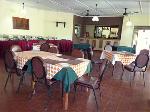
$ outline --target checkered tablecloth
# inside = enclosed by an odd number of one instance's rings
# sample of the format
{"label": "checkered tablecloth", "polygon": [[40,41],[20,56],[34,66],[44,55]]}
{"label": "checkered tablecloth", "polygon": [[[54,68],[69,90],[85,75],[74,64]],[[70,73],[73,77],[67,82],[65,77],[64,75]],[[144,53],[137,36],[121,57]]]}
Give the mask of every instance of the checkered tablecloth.
{"label": "checkered tablecloth", "polygon": [[40,51],[22,51],[24,52],[20,52],[16,53],[16,57],[15,57],[17,61],[17,67],[21,69],[22,69],[22,68],[28,60],[35,56],[39,56],[43,58],[44,60],[44,64],[47,74],[47,78],[49,79],[53,78],[56,73],[60,71],[63,67],[70,67],[74,70],[78,77],[82,76],[85,72],[90,62],[91,64],[90,60],[79,58],[74,58],[70,56],[66,56],[59,54],[52,53]]}
{"label": "checkered tablecloth", "polygon": [[123,65],[127,65],[133,62],[134,60],[135,62],[136,55],[132,54],[133,53],[123,52],[110,51],[106,51],[104,50],[101,55],[100,59],[105,59],[105,58],[111,61],[113,65],[114,65],[116,61],[121,61]]}

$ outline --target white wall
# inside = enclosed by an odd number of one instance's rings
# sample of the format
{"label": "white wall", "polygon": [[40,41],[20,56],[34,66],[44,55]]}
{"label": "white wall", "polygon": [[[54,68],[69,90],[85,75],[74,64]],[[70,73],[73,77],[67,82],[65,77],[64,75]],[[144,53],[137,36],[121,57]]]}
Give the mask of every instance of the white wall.
{"label": "white wall", "polygon": [[132,15],[134,16],[130,16],[130,20],[132,21],[133,25],[131,26],[126,26],[126,23],[129,19],[129,17],[124,17],[122,29],[121,39],[120,44],[122,46],[129,46],[129,48],[132,44],[132,40],[133,34],[134,26],[150,26],[150,15]]}
{"label": "white wall", "polygon": [[[56,12],[44,11],[46,12],[45,15],[45,19],[44,17],[45,24],[44,35],[48,36],[49,35],[65,39],[72,39],[73,29],[73,14],[69,13]],[[64,29],[64,24],[58,24],[58,27],[56,27],[56,21],[62,22],[66,22],[65,28]]]}
{"label": "white wall", "polygon": [[[58,37],[58,39],[64,38],[65,39],[72,39],[73,27],[73,14],[70,13],[56,12],[46,10],[42,10],[25,6],[26,13],[24,15],[22,12],[22,4],[17,4],[13,2],[9,2],[4,0],[2,1],[0,1],[0,34],[17,34],[26,35],[45,36],[49,36]],[[13,29],[12,18],[12,17],[16,17],[25,18],[29,19],[29,29],[31,30],[27,30]],[[66,26],[64,29],[63,25],[59,25],[59,27],[56,27],[56,21],[66,22]]]}

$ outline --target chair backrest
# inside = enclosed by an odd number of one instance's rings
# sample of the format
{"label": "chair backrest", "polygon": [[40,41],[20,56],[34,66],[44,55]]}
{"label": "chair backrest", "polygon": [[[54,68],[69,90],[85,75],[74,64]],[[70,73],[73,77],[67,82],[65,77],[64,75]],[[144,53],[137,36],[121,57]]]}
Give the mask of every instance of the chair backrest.
{"label": "chair backrest", "polygon": [[91,60],[93,55],[93,49],[91,47],[87,49],[87,51],[88,59]]}
{"label": "chair backrest", "polygon": [[41,40],[37,43],[41,45],[43,44],[47,42],[45,40]]}
{"label": "chair backrest", "polygon": [[104,62],[100,63],[99,68],[99,82],[100,84],[102,80],[106,69],[108,64],[108,60],[107,59],[103,59],[103,61]]}
{"label": "chair backrest", "polygon": [[41,51],[46,51],[47,52],[50,47],[51,46],[47,43],[43,43],[42,45],[41,43],[40,50]]}
{"label": "chair backrest", "polygon": [[110,45],[107,45],[103,48],[105,49],[103,50],[112,51],[112,46]]}
{"label": "chair backrest", "polygon": [[81,50],[77,49],[73,49],[71,55],[72,56],[78,58],[84,58],[84,54]]}
{"label": "chair backrest", "polygon": [[20,46],[18,45],[12,45],[10,49],[11,51],[16,52],[21,52],[22,50]]}
{"label": "chair backrest", "polygon": [[140,52],[140,54],[145,54],[149,55],[149,50],[147,49],[142,49]]}
{"label": "chair backrest", "polygon": [[31,60],[32,70],[33,78],[40,79],[42,79],[46,77],[45,69],[43,63],[43,59],[40,57],[36,56],[37,57],[33,57]]}
{"label": "chair backrest", "polygon": [[59,53],[59,51],[57,47],[50,47],[48,50],[48,52],[55,53]]}
{"label": "chair backrest", "polygon": [[15,69],[16,68],[16,64],[14,59],[14,55],[12,51],[8,50],[6,50],[4,54],[4,62],[6,71],[8,71],[8,69],[12,70],[10,69]]}
{"label": "chair backrest", "polygon": [[135,66],[139,68],[147,67],[149,60],[149,56],[146,54],[140,54],[136,57],[135,62]]}

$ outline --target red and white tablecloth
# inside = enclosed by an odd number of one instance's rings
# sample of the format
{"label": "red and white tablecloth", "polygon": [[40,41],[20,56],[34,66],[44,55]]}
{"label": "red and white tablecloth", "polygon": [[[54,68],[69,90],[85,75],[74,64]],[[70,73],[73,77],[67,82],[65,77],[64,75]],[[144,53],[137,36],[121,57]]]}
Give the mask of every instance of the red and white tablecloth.
{"label": "red and white tablecloth", "polygon": [[86,59],[80,58],[76,58],[69,56],[67,56],[59,54],[52,53],[41,51],[22,51],[24,52],[19,52],[15,53],[15,58],[17,61],[17,67],[21,69],[22,69],[26,62],[30,59],[35,56],[39,56],[43,58],[44,60],[44,64],[47,74],[47,78],[49,79],[53,78],[54,75],[58,72],[64,67],[70,67],[74,70],[78,77],[82,76],[85,72],[87,68],[87,67],[91,62],[91,61]]}
{"label": "red and white tablecloth", "polygon": [[111,61],[113,65],[114,65],[116,61],[121,61],[123,65],[127,65],[133,62],[133,60],[134,62],[137,55],[127,52],[123,52],[111,51],[106,51],[104,50],[101,55],[100,59],[105,59],[105,58]]}

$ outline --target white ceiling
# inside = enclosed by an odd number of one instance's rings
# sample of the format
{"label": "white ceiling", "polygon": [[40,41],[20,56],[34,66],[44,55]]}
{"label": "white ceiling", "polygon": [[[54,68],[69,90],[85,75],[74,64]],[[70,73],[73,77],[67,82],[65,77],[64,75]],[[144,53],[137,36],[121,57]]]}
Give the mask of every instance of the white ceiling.
{"label": "white ceiling", "polygon": [[[77,15],[85,16],[86,14],[86,10],[89,10],[89,14],[92,15],[109,16],[121,16],[124,12],[124,8],[128,8],[127,11],[128,12],[133,12],[138,11],[139,13],[137,14],[149,14],[150,16],[150,0],[7,0],[9,1],[16,2],[22,5],[23,1],[25,4],[25,6],[34,7],[44,9],[59,11],[65,12],[69,12],[73,13]],[[97,9],[96,11],[96,4],[98,4]]]}

